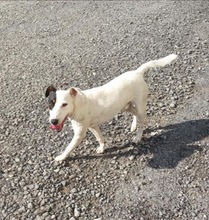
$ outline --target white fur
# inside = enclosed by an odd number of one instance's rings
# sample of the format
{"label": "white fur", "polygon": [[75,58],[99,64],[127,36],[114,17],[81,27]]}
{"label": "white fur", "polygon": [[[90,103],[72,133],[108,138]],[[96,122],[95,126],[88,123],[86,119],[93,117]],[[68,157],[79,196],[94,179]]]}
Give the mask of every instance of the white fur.
{"label": "white fur", "polygon": [[[98,153],[104,153],[104,139],[99,128],[99,125],[112,119],[115,115],[121,111],[127,111],[133,113],[133,121],[131,127],[131,133],[137,129],[137,124],[139,123],[137,134],[134,140],[135,142],[139,142],[142,136],[146,107],[148,88],[143,78],[144,72],[151,68],[164,66],[170,63],[177,58],[178,55],[172,54],[159,60],[150,61],[142,65],[136,70],[127,72],[121,75],[104,85],[98,87],[83,91],[76,89],[76,95],[72,95],[72,87],[68,90],[60,90],[56,92],[57,98],[56,104],[50,113],[50,120],[55,118],[61,121],[67,116],[71,120],[74,131],[74,137],[63,153],[54,159],[57,161],[61,161],[67,158],[72,150],[79,145],[85,136],[87,129],[91,131],[99,142],[99,146],[97,150]],[[68,106],[62,107],[62,103],[67,103]]]}

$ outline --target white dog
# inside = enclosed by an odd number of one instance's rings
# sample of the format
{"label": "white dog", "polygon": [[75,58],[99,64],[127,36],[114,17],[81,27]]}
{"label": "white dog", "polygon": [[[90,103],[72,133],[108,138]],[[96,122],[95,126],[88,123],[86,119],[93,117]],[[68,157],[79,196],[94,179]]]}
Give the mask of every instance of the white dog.
{"label": "white dog", "polygon": [[143,75],[149,68],[162,67],[170,63],[177,58],[177,55],[172,54],[158,60],[150,61],[142,65],[136,70],[127,72],[121,75],[104,85],[98,87],[83,91],[77,88],[71,88],[67,90],[56,90],[53,86],[49,86],[46,91],[45,96],[48,97],[50,112],[50,117],[51,129],[61,131],[64,123],[67,118],[71,120],[74,131],[74,137],[63,153],[55,158],[56,161],[61,161],[66,159],[74,148],[79,145],[84,138],[88,128],[94,135],[100,144],[97,150],[98,153],[104,153],[104,139],[100,130],[99,125],[112,119],[115,115],[121,111],[127,111],[133,113],[133,121],[131,127],[131,133],[137,129],[137,125],[139,122],[139,127],[134,141],[138,142],[141,140],[146,109],[146,104],[148,92],[148,87],[144,80]]}

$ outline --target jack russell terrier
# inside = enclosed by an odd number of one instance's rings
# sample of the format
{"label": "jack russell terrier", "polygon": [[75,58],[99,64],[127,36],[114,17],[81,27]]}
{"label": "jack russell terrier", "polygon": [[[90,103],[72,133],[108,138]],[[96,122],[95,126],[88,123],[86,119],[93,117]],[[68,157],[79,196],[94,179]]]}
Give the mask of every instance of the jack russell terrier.
{"label": "jack russell terrier", "polygon": [[[131,127],[131,132],[137,130],[137,135],[136,135],[133,142],[139,142],[141,139],[143,131],[143,126],[145,117],[148,88],[143,76],[146,71],[151,68],[162,67],[169,64],[177,58],[177,55],[172,54],[160,59],[150,61],[142,65],[136,70],[126,72],[107,83],[101,86],[83,91],[77,88],[72,87],[67,90],[58,90],[52,86],[48,87],[44,95],[49,98],[48,99],[50,114],[49,120],[51,125],[49,127],[53,130],[61,131],[66,120],[67,119],[71,120],[74,133],[72,140],[63,153],[55,158],[56,161],[62,161],[66,159],[74,148],[79,145],[84,138],[88,129],[93,133],[99,143],[99,147],[97,149],[97,153],[104,153],[104,139],[99,127],[99,125],[112,119],[115,115],[121,111],[131,112],[133,115],[133,121]],[[139,124],[138,129],[137,128],[137,124]]]}

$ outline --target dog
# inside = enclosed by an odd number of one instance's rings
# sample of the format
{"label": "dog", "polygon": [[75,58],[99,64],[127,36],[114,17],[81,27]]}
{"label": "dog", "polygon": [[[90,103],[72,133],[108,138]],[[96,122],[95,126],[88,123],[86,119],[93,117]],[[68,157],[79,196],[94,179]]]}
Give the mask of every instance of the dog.
{"label": "dog", "polygon": [[66,90],[58,90],[52,85],[47,88],[45,93],[46,99],[47,97],[50,111],[50,115],[49,119],[50,123],[50,127],[52,130],[61,131],[66,120],[67,119],[71,120],[74,133],[72,140],[63,153],[55,158],[56,161],[63,161],[69,156],[73,149],[81,143],[85,136],[88,129],[93,133],[99,143],[99,147],[97,149],[97,153],[104,153],[104,138],[100,130],[99,125],[112,119],[117,113],[125,111],[129,112],[133,114],[133,121],[131,127],[131,132],[138,130],[134,140],[136,143],[140,141],[142,137],[145,116],[148,91],[148,87],[143,76],[146,71],[151,68],[162,67],[169,64],[177,58],[177,55],[172,54],[157,60],[152,60],[142,65],[136,70],[126,72],[115,78],[109,82],[101,86],[86,90],[83,91],[78,88],[72,87]]}

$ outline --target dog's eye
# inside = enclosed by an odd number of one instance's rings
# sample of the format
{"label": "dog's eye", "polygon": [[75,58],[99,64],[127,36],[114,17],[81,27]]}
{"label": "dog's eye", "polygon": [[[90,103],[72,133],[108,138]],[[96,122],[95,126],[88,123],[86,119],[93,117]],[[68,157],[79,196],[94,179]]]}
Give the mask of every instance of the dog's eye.
{"label": "dog's eye", "polygon": [[62,106],[63,107],[67,106],[67,103],[63,103]]}

